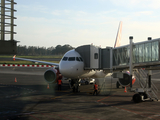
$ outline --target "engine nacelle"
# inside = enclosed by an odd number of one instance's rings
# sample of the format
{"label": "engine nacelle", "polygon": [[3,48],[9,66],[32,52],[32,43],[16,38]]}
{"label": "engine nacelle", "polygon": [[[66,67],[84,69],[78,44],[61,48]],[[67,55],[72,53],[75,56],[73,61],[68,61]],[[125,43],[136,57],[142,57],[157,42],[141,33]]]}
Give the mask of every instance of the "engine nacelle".
{"label": "engine nacelle", "polygon": [[52,83],[57,82],[57,81],[59,77],[59,71],[55,69],[49,69],[44,73],[44,77],[45,79],[48,83]]}
{"label": "engine nacelle", "polygon": [[[121,73],[123,74],[123,78],[119,78],[119,81],[120,85],[126,87],[130,85],[130,76],[129,72],[124,72],[126,73]],[[136,80],[134,76],[132,76],[132,84],[134,84],[135,80]]]}

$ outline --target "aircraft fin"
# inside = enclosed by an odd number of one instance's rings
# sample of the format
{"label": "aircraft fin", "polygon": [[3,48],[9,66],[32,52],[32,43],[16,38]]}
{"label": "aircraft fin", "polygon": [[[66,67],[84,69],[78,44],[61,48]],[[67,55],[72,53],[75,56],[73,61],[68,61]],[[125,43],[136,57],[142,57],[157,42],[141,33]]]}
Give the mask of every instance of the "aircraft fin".
{"label": "aircraft fin", "polygon": [[119,47],[121,45],[121,41],[122,31],[122,21],[120,21],[118,30],[115,42],[114,48],[117,47]]}

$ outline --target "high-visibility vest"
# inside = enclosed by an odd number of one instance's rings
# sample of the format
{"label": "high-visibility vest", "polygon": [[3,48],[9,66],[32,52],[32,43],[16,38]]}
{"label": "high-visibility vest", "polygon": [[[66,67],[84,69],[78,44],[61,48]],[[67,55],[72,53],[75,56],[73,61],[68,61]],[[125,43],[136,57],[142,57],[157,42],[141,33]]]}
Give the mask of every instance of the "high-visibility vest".
{"label": "high-visibility vest", "polygon": [[60,80],[58,80],[58,85],[61,85],[62,83],[62,81]]}
{"label": "high-visibility vest", "polygon": [[94,86],[95,91],[96,90],[98,90],[98,85],[96,83]]}

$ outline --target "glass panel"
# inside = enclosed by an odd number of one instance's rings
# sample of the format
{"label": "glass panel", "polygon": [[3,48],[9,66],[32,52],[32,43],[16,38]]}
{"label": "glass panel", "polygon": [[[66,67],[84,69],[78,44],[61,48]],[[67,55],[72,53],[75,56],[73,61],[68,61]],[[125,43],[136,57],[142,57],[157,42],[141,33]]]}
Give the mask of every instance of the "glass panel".
{"label": "glass panel", "polygon": [[151,43],[148,43],[148,61],[151,62],[152,55],[151,54]]}
{"label": "glass panel", "polygon": [[159,42],[157,40],[155,47],[156,45],[156,61],[160,60],[159,59]]}
{"label": "glass panel", "polygon": [[75,57],[69,57],[68,61],[75,61]]}
{"label": "glass panel", "polygon": [[144,62],[144,51],[143,53],[144,49],[144,44],[140,44],[139,47],[139,62]]}
{"label": "glass panel", "polygon": [[76,56],[76,61],[80,61],[81,60],[77,57]]}
{"label": "glass panel", "polygon": [[135,45],[135,63],[139,63],[139,46],[137,45]]}
{"label": "glass panel", "polygon": [[133,45],[133,63],[137,62],[136,61],[136,56],[135,58],[136,54],[136,47],[137,46]]}
{"label": "glass panel", "polygon": [[121,54],[121,48],[119,49],[117,49],[118,61],[117,60],[119,66],[120,64],[121,66],[121,60],[122,62],[121,57],[122,57]]}
{"label": "glass panel", "polygon": [[130,50],[128,46],[126,47],[115,49],[113,49],[113,66],[123,65],[127,65],[129,62],[129,55],[130,57],[129,53],[130,55]]}
{"label": "glass panel", "polygon": [[82,61],[84,60],[80,57],[78,58]]}
{"label": "glass panel", "polygon": [[130,60],[130,46],[128,46],[127,49],[126,54],[127,52],[126,57],[126,63],[129,64]]}
{"label": "glass panel", "polygon": [[124,60],[125,65],[127,65],[129,63],[128,50],[129,50],[128,47],[129,46],[123,48]]}
{"label": "glass panel", "polygon": [[159,51],[159,44],[158,43],[160,42],[156,41],[154,42],[152,42],[152,61],[158,61],[159,59],[159,53],[158,55]]}
{"label": "glass panel", "polygon": [[67,61],[68,57],[65,57],[61,60],[66,61]]}
{"label": "glass panel", "polygon": [[155,53],[156,55],[155,50],[155,42],[152,42],[152,61],[156,61],[156,58]]}
{"label": "glass panel", "polygon": [[113,52],[113,66],[119,65],[118,64],[117,61],[118,63],[117,58],[117,49],[114,49]]}
{"label": "glass panel", "polygon": [[148,43],[145,43],[144,46],[144,62],[148,62]]}

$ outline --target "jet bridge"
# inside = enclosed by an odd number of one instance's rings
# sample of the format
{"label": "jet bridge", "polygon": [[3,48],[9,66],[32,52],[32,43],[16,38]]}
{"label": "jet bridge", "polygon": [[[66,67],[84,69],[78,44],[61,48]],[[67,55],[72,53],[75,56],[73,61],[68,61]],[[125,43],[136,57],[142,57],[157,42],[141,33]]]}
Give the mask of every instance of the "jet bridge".
{"label": "jet bridge", "polygon": [[106,47],[108,48],[103,49],[99,47],[97,47],[93,45],[83,45],[85,46],[80,46],[75,49],[81,56],[83,58],[84,64],[84,69],[91,69],[95,70],[106,69],[112,69],[112,48],[110,47]]}
{"label": "jet bridge", "polygon": [[[137,43],[133,43],[132,41],[133,37],[130,37],[130,45],[123,46],[119,47],[113,49],[113,68],[112,66],[113,71],[118,70],[120,70],[129,69],[130,73],[128,76],[127,82],[128,81],[130,81],[130,91],[136,93],[133,97],[133,101],[138,103],[139,102],[144,101],[148,99],[152,100],[156,99],[158,102],[158,90],[151,80],[151,70],[157,69],[157,66],[160,66],[160,55],[159,50],[160,42],[160,38]],[[135,88],[132,88],[132,75],[134,75],[138,84],[133,83]],[[143,69],[140,68],[144,68],[149,69],[148,74],[145,73]],[[122,77],[123,81],[126,81],[126,79]]]}
{"label": "jet bridge", "polygon": [[[150,40],[142,42],[137,43],[133,43],[132,47],[132,51],[133,55],[132,54],[133,59],[132,64],[133,62],[134,67],[149,67],[154,66],[160,64],[160,54],[159,50],[160,42],[160,38],[152,40]],[[130,53],[130,45],[128,45],[119,47],[113,49],[113,69],[123,69],[129,67]]]}
{"label": "jet bridge", "polygon": [[[123,46],[114,48],[110,47],[102,48],[91,45],[87,45],[81,46],[75,49],[81,56],[82,57],[85,64],[83,69],[98,70],[109,70],[114,72],[118,71],[122,74],[113,75],[114,78],[115,76],[121,79],[128,80],[130,84],[130,90],[139,93],[132,96],[136,103],[140,101],[144,98],[148,98],[145,96],[147,96],[151,99],[156,98],[154,99],[158,100],[157,93],[157,89],[151,80],[151,74],[145,75],[144,74],[142,69],[139,68],[143,68],[151,70],[158,69],[160,68],[160,42],[160,38],[156,39],[150,40],[142,42],[134,43],[133,43],[131,39],[130,40],[130,44],[128,45]],[[136,80],[140,82],[139,83],[140,86],[135,89],[132,89],[132,77],[133,73],[136,78]],[[129,75],[127,72],[128,77],[124,79],[124,73],[121,72],[125,70],[129,70],[130,71]]]}
{"label": "jet bridge", "polygon": [[[102,48],[91,45],[83,45],[85,46],[80,46],[75,49],[82,57],[84,61],[85,64],[84,69],[92,69],[97,70],[101,69],[102,70],[107,69],[119,70],[129,68],[130,58],[130,45],[127,45],[119,47],[114,48],[110,47]],[[156,69],[155,65],[159,65],[160,63],[160,54],[159,50],[160,42],[160,38],[156,39],[155,39],[137,43],[133,43],[132,47],[132,51],[133,55],[132,54],[133,60],[132,58],[132,63],[134,66],[134,68],[143,67],[149,67],[153,69]]]}

